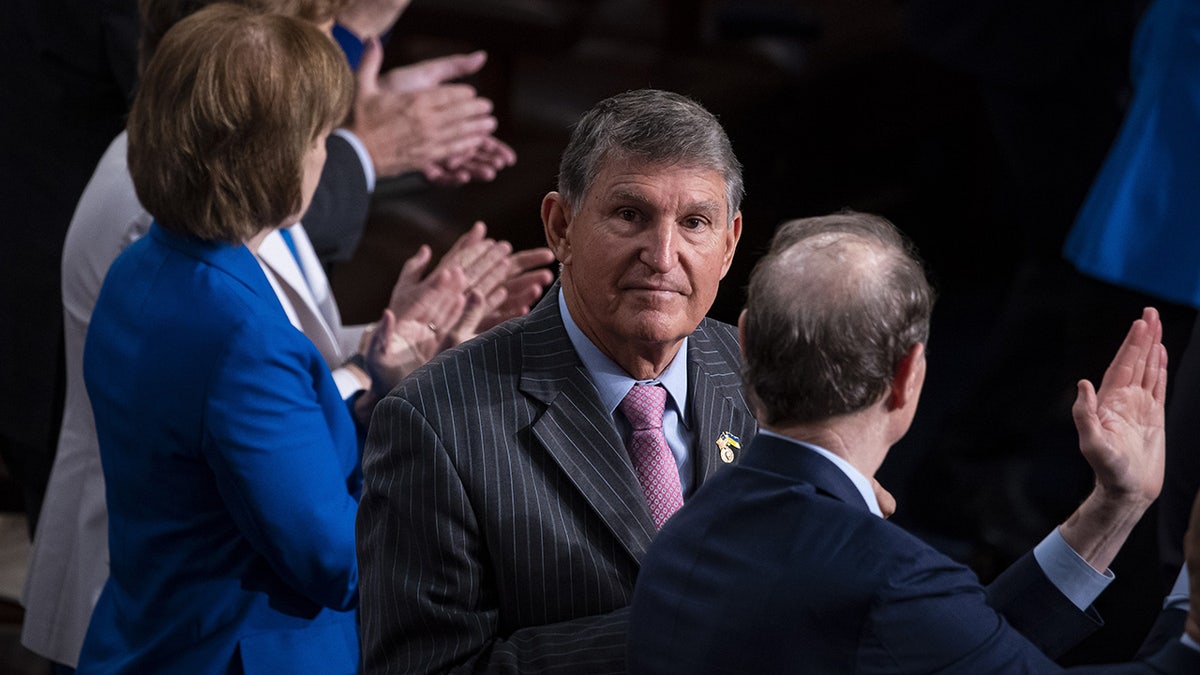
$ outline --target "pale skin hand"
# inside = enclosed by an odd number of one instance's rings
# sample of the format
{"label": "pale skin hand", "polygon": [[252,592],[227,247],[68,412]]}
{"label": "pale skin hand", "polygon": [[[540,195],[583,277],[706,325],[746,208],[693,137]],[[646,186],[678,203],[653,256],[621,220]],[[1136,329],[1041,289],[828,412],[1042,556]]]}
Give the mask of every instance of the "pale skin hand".
{"label": "pale skin hand", "polygon": [[337,22],[360,38],[375,37],[379,36],[390,30],[396,21],[409,4],[411,0],[353,0],[338,13]]}
{"label": "pale skin hand", "polygon": [[[552,272],[544,267],[553,261],[553,252],[543,247],[513,253],[508,242],[498,242],[488,238],[485,223],[477,222],[470,230],[462,235],[442,258],[428,278],[422,279],[432,257],[430,248],[424,245],[404,265],[392,293],[388,308],[400,319],[409,318],[432,326],[441,338],[438,351],[460,343],[489,328],[513,317],[525,315],[553,278]],[[427,289],[438,275],[454,275]]]}
{"label": "pale skin hand", "polygon": [[516,163],[516,153],[511,147],[493,136],[486,136],[474,150],[465,155],[433,163],[424,169],[425,177],[432,182],[442,185],[461,185],[473,181],[487,182],[493,180],[499,171]]}
{"label": "pale skin hand", "polygon": [[512,253],[509,257],[509,278],[503,282],[506,293],[505,300],[492,309],[482,320],[479,327],[480,333],[509,319],[527,314],[532,306],[542,295],[545,289],[553,280],[553,273],[545,267],[554,261],[554,253],[549,248],[541,247]]}
{"label": "pale skin hand", "polygon": [[1065,541],[1096,570],[1106,570],[1136,523],[1161,490],[1165,461],[1164,412],[1167,354],[1161,342],[1162,328],[1157,311],[1147,307],[1140,320],[1134,322],[1103,378],[1098,392],[1086,379],[1078,382],[1078,394],[1072,412],[1080,439],[1080,450],[1096,474],[1096,485],[1092,493],[1060,529]]}
{"label": "pale skin hand", "polygon": [[[424,167],[422,171],[429,181],[442,185],[461,185],[473,181],[491,181],[503,169],[516,163],[516,153],[510,146],[492,135],[484,135],[477,146],[463,153],[438,159]],[[381,78],[380,87],[397,92],[415,92],[477,73],[486,64],[487,54],[483,50],[466,54],[460,54],[426,60],[412,65],[394,68]]]}
{"label": "pale skin hand", "polygon": [[894,496],[881,485],[873,476],[871,479],[874,492],[876,498],[883,518],[887,519],[894,514],[897,504]]}
{"label": "pale skin hand", "polygon": [[376,37],[366,41],[363,58],[356,76],[356,90],[352,120],[347,128],[361,140],[371,156],[377,173],[384,177],[422,170],[438,162],[473,155],[497,127],[491,102],[478,96],[473,88],[463,84],[442,84],[414,91],[396,91],[382,86],[379,74],[383,56],[382,49]]}

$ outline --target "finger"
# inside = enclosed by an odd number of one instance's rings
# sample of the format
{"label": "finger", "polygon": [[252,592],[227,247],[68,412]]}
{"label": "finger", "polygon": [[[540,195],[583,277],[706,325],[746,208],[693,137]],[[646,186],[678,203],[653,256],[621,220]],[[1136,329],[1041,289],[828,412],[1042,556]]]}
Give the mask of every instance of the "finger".
{"label": "finger", "polygon": [[895,512],[896,506],[896,501],[893,495],[880,484],[878,480],[872,478],[872,485],[875,496],[883,518],[888,518]]}
{"label": "finger", "polygon": [[471,280],[470,287],[479,289],[490,302],[493,290],[503,285],[510,275],[510,262],[511,244],[505,241],[492,243],[482,254],[472,262],[470,267],[464,268]]}
{"label": "finger", "polygon": [[541,269],[526,272],[516,277],[511,278],[505,283],[505,287],[508,292],[510,304],[517,299],[525,305],[540,297],[546,288],[553,280],[553,275],[549,270]]}
{"label": "finger", "polygon": [[384,309],[381,318],[376,324],[377,328],[372,334],[371,343],[371,354],[378,357],[386,354],[390,341],[392,332],[395,330],[397,319],[395,314],[389,309]]}
{"label": "finger", "polygon": [[399,282],[402,282],[413,285],[419,283],[432,256],[431,248],[427,245],[422,244],[415,254],[405,261],[399,276]]}
{"label": "finger", "polygon": [[414,68],[419,68],[419,75],[428,82],[427,86],[437,84],[471,75],[481,70],[487,60],[487,52],[480,50],[466,54],[458,54],[437,58],[430,59],[414,64]]}
{"label": "finger", "polygon": [[1157,365],[1158,375],[1153,390],[1153,396],[1156,402],[1165,405],[1165,398],[1167,386],[1167,371],[1168,355],[1164,345],[1158,344],[1155,349],[1160,355]]}
{"label": "finger", "polygon": [[[467,275],[470,285],[474,285],[486,271],[483,267],[485,261],[494,255],[494,250],[497,245],[495,240],[488,238],[473,239],[472,242],[456,251],[450,260],[446,261],[447,265],[460,267]],[[481,222],[477,222],[473,228],[481,226]]]}
{"label": "finger", "polygon": [[539,247],[515,252],[511,255],[513,271],[517,272],[522,272],[551,264],[555,259],[553,251],[547,247]]}
{"label": "finger", "polygon": [[456,322],[461,311],[462,297],[468,288],[465,276],[458,267],[438,268],[417,287],[413,290],[414,300],[412,308],[401,317],[432,327],[435,332],[445,332]]}
{"label": "finger", "polygon": [[357,93],[358,97],[374,95],[378,91],[379,83],[379,74],[383,59],[383,50],[377,37],[372,36],[365,42],[363,55],[356,73]]}
{"label": "finger", "polygon": [[459,237],[443,257],[439,263],[438,267],[460,265],[465,252],[483,241],[487,232],[486,224],[482,221],[476,221],[469,230]]}
{"label": "finger", "polygon": [[1149,326],[1142,318],[1133,322],[1116,354],[1105,373],[1101,383],[1101,391],[1105,391],[1110,387],[1122,387],[1141,383],[1145,367],[1145,350],[1148,346],[1149,338]]}
{"label": "finger", "polygon": [[459,320],[453,331],[449,334],[443,348],[454,346],[475,336],[478,332],[480,323],[487,312],[487,299],[477,290],[473,289],[464,295],[464,303]]}
{"label": "finger", "polygon": [[488,157],[494,161],[502,163],[503,166],[498,168],[509,167],[517,163],[517,151],[512,149],[511,145],[502,141],[496,137],[490,136],[486,145],[487,153]]}
{"label": "finger", "polygon": [[479,106],[472,103],[467,103],[451,108],[444,108],[436,112],[437,118],[433,127],[432,139],[446,148],[443,156],[447,158],[457,158],[461,156],[460,162],[473,157],[484,141],[498,127],[498,121],[488,110],[478,111]]}
{"label": "finger", "polygon": [[488,99],[478,97],[477,92],[474,87],[464,84],[444,84],[411,93],[412,105],[425,108],[431,111],[458,110],[460,105],[466,105],[466,110],[479,110],[475,114],[487,114],[491,112],[492,104]]}
{"label": "finger", "polygon": [[1143,311],[1143,318],[1151,328],[1151,337],[1154,342],[1161,342],[1162,338],[1162,332],[1163,328],[1160,316],[1156,308],[1150,307],[1146,307]]}

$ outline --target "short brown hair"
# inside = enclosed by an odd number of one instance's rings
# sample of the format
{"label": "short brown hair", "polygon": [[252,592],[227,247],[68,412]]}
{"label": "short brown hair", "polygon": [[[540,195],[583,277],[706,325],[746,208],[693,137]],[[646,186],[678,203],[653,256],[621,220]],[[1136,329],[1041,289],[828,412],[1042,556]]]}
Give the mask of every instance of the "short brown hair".
{"label": "short brown hair", "polygon": [[[217,0],[138,0],[140,26],[139,58],[143,69],[153,55],[166,32],[179,21]],[[223,0],[265,13],[272,13],[295,17],[316,24],[321,24],[333,19],[349,0]]]}
{"label": "short brown hair", "polygon": [[886,219],[869,214],[846,211],[835,215],[789,221],[778,227],[769,251],[757,264],[751,276],[745,319],[745,384],[760,422],[769,425],[806,424],[865,409],[879,400],[887,391],[901,359],[915,344],[927,341],[934,295],[923,266],[910,242]]}
{"label": "short brown hair", "polygon": [[164,228],[210,240],[242,242],[267,227],[279,225],[302,207],[303,161],[308,150],[348,112],[352,97],[352,79],[344,56],[331,40],[308,22],[280,15],[260,14],[241,6],[213,4],[180,21],[168,32],[146,70],[130,114],[128,164],[140,202]]}

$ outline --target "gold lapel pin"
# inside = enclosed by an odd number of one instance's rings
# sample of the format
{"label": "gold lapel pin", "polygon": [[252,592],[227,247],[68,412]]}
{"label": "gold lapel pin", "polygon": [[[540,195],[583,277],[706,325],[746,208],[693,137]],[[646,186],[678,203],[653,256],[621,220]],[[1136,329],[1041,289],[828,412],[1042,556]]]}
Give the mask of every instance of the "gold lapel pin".
{"label": "gold lapel pin", "polygon": [[740,450],[740,442],[737,436],[732,435],[729,431],[724,431],[715,442],[719,450],[721,460],[725,463],[732,463],[735,458],[735,450]]}

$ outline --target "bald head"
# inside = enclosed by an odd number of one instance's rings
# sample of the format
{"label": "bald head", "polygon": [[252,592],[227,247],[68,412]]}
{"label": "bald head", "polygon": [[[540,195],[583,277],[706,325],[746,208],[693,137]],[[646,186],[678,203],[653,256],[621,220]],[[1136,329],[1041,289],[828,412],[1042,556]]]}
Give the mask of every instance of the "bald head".
{"label": "bald head", "polygon": [[911,246],[891,223],[880,217],[860,213],[846,212],[829,216],[790,221],[779,227],[767,255],[758,263],[751,278],[745,321],[746,383],[761,422],[771,426],[807,424],[858,411],[875,403],[886,393],[902,357],[917,343],[926,341],[934,294]]}

